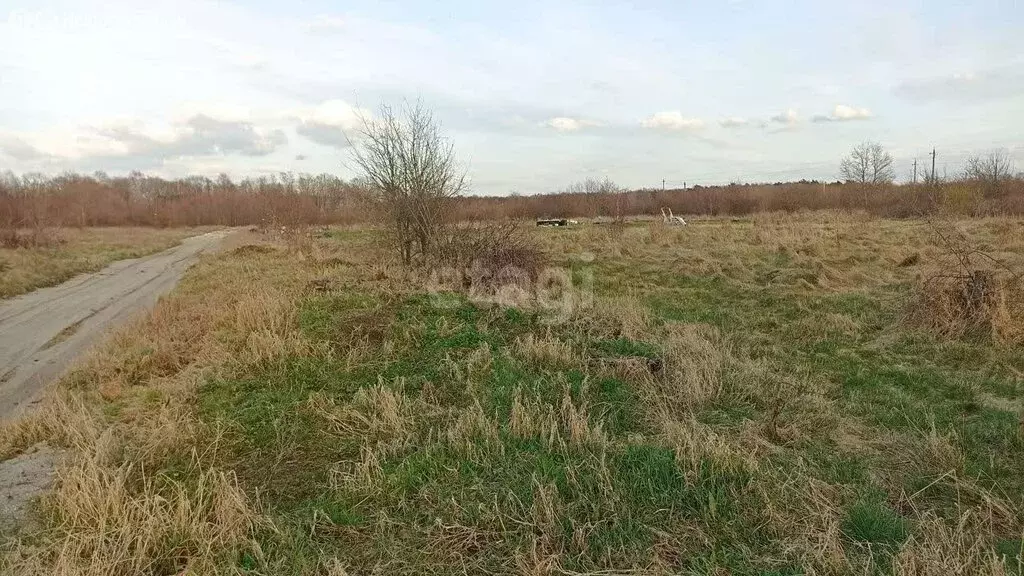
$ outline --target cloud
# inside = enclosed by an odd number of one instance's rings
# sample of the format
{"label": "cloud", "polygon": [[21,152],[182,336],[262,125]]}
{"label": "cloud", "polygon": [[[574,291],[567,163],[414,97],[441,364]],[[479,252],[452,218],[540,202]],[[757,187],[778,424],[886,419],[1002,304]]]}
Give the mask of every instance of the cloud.
{"label": "cloud", "polygon": [[733,116],[722,119],[718,122],[722,127],[727,128],[741,127],[749,124],[748,120],[745,118]]}
{"label": "cloud", "polygon": [[324,101],[317,105],[293,110],[289,115],[299,120],[338,127],[347,130],[357,129],[362,123],[362,119],[372,115],[368,110],[351,105],[342,100],[332,99]]}
{"label": "cloud", "polygon": [[121,155],[144,156],[156,159],[197,156],[237,154],[253,157],[266,156],[288,141],[282,130],[260,130],[250,122],[237,120],[223,120],[204,114],[197,114],[166,130],[155,133],[143,127],[127,125],[98,129],[97,133],[122,149]]}
{"label": "cloud", "polygon": [[817,123],[828,122],[838,122],[870,119],[873,116],[869,109],[852,107],[840,104],[835,106],[832,113],[828,115],[816,115],[812,117],[812,121]]}
{"label": "cloud", "polygon": [[833,118],[841,121],[848,120],[860,120],[872,118],[872,114],[867,108],[856,108],[843,105],[837,105],[833,111]]}
{"label": "cloud", "polygon": [[11,135],[0,134],[0,153],[7,156],[12,159],[20,161],[29,161],[46,159],[48,155],[17,136]]}
{"label": "cloud", "polygon": [[295,132],[315,143],[336,148],[345,148],[352,145],[348,136],[362,124],[362,119],[371,116],[368,111],[351,105],[341,100],[328,100],[316,106],[296,110],[290,115],[298,122]]}
{"label": "cloud", "polygon": [[351,142],[343,129],[337,126],[311,121],[303,121],[296,128],[296,133],[306,138],[315,143],[336,148],[346,148],[351,146]]}
{"label": "cloud", "polygon": [[680,111],[666,111],[657,113],[641,121],[641,125],[645,128],[670,130],[677,131],[687,131],[698,130],[704,126],[704,121],[698,118],[684,117]]}
{"label": "cloud", "polygon": [[1017,97],[1024,91],[1024,70],[1018,66],[993,69],[977,72],[971,72],[946,76],[908,80],[896,85],[893,90],[896,95],[918,102],[936,102],[941,101],[964,102],[977,102]]}
{"label": "cloud", "polygon": [[553,129],[559,132],[575,132],[587,127],[599,126],[600,124],[596,122],[587,120],[576,119],[568,117],[555,117],[543,122],[543,125]]}
{"label": "cloud", "polygon": [[148,123],[133,119],[110,120],[56,131],[36,132],[29,134],[0,134],[0,153],[35,169],[84,169],[127,170],[163,167],[186,159],[242,157],[265,157],[286,144],[288,139],[282,130],[258,127],[249,121],[238,119],[226,119],[203,113],[192,113],[170,122]]}
{"label": "cloud", "polygon": [[799,123],[799,117],[797,112],[792,107],[769,118],[770,122],[787,126],[794,126]]}

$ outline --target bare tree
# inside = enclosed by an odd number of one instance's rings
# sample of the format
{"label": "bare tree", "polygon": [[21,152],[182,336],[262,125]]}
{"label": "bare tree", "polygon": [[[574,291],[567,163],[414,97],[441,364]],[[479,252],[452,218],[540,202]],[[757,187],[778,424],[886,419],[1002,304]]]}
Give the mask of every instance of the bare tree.
{"label": "bare tree", "polygon": [[600,180],[590,177],[584,180],[576,182],[571,184],[562,191],[562,193],[575,194],[609,194],[616,193],[620,190],[618,186],[607,177]]}
{"label": "bare tree", "polygon": [[860,184],[864,188],[871,186],[878,186],[892,183],[895,177],[892,157],[879,143],[867,141],[854,147],[848,156],[841,161],[840,172],[843,178],[848,182]]}
{"label": "bare tree", "polygon": [[617,222],[623,220],[623,200],[626,190],[618,185],[606,176],[601,180],[591,177],[571,184],[560,192],[562,194],[590,196],[596,199],[596,212],[590,215],[597,216],[613,216]]}
{"label": "bare tree", "polygon": [[382,106],[378,117],[363,117],[361,127],[356,131],[353,144],[355,161],[362,172],[362,176],[382,209],[404,263],[411,263],[414,259],[428,257],[447,226],[451,200],[466,189],[465,171],[458,165],[452,144],[443,137],[430,111],[418,103],[406,105],[400,115],[388,106]]}
{"label": "bare tree", "polygon": [[966,180],[973,181],[981,185],[984,196],[989,197],[1001,196],[1005,182],[1013,177],[1014,169],[1013,163],[1008,153],[1004,150],[997,150],[989,153],[985,156],[975,155],[967,158],[964,174]]}

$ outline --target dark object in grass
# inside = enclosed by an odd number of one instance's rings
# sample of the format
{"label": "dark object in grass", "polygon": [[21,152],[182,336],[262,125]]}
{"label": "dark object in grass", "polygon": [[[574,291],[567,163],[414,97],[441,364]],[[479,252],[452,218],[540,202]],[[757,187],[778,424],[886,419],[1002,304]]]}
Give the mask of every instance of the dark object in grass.
{"label": "dark object in grass", "polygon": [[568,219],[539,219],[535,222],[537,226],[559,227],[568,226]]}
{"label": "dark object in grass", "polygon": [[309,281],[307,285],[307,290],[320,293],[331,291],[333,288],[333,282],[328,278],[320,278]]}
{"label": "dark object in grass", "polygon": [[658,374],[662,371],[664,367],[664,363],[662,359],[658,357],[653,358],[647,358],[647,366],[649,370],[652,374]]}
{"label": "dark object in grass", "polygon": [[898,265],[900,267],[909,267],[915,265],[920,262],[920,254],[916,252],[910,255],[909,255],[899,262]]}
{"label": "dark object in grass", "polygon": [[231,251],[231,255],[242,256],[272,253],[276,251],[274,247],[262,244],[247,244],[238,247]]}

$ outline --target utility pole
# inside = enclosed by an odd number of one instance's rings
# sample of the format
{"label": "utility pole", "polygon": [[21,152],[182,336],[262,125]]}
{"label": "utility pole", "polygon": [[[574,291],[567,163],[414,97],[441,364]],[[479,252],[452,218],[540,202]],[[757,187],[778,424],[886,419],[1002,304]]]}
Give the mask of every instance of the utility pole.
{"label": "utility pole", "polygon": [[913,184],[916,184],[917,178],[917,165],[918,163],[916,158],[914,159],[913,168]]}
{"label": "utility pole", "polygon": [[933,185],[936,181],[935,177],[936,177],[935,169],[936,151],[933,146],[933,150],[931,154],[932,158],[931,180]]}

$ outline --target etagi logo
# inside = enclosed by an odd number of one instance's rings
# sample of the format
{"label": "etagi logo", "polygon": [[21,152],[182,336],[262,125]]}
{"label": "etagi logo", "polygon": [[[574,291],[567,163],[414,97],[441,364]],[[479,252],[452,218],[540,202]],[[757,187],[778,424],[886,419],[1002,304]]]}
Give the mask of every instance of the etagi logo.
{"label": "etagi logo", "polygon": [[541,312],[543,322],[550,324],[563,323],[571,319],[573,315],[591,308],[594,302],[594,254],[582,253],[569,256],[570,265],[564,266],[549,266],[533,271],[510,265],[495,269],[478,260],[467,268],[439,267],[432,270],[426,285],[434,307],[449,309],[457,308],[466,296],[473,303],[486,303],[506,307],[515,307]]}

